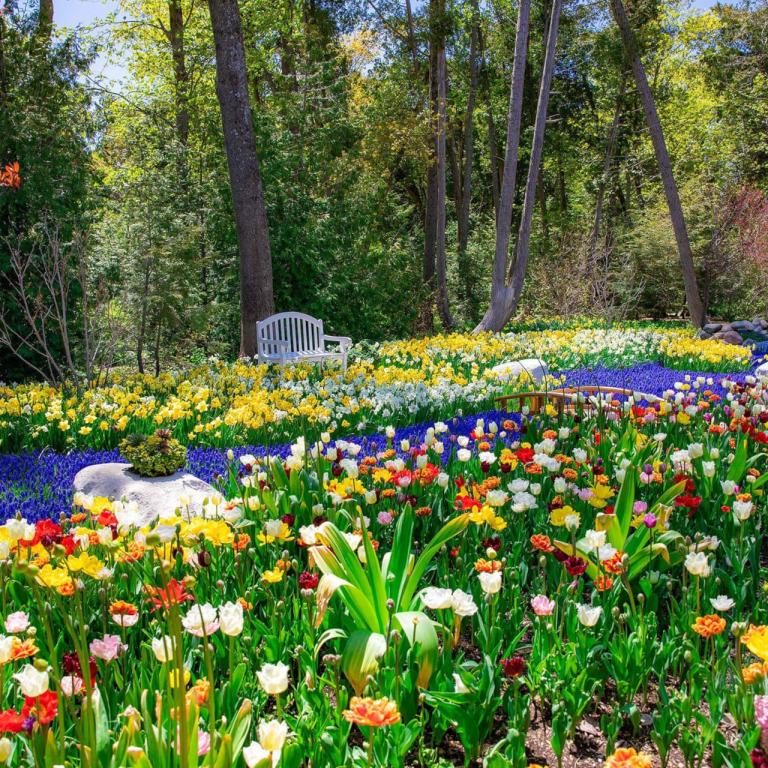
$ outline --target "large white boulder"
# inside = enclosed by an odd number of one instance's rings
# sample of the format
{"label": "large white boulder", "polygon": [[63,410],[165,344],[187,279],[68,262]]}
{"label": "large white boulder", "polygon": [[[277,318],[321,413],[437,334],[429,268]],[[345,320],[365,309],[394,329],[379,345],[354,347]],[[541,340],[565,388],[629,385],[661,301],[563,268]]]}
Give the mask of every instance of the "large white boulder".
{"label": "large white boulder", "polygon": [[79,471],[73,481],[74,492],[93,497],[106,497],[112,500],[121,500],[129,504],[135,502],[138,516],[134,524],[140,527],[151,523],[159,517],[172,516],[181,505],[182,497],[187,503],[184,507],[194,514],[202,514],[204,501],[220,497],[219,492],[207,483],[187,472],[179,471],[170,476],[153,478],[142,477],[130,471],[130,465],[112,462],[91,465]]}
{"label": "large white boulder", "polygon": [[496,374],[501,380],[506,381],[526,375],[535,383],[540,383],[549,372],[546,364],[543,360],[534,358],[524,359],[504,362],[495,366],[491,369],[492,373]]}

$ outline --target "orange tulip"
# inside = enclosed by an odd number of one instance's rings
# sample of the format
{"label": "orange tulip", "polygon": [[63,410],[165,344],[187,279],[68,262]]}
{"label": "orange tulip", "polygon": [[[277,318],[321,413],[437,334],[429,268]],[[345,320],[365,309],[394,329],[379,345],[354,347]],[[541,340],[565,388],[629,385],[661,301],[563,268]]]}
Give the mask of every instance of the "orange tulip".
{"label": "orange tulip", "polygon": [[350,702],[350,707],[342,713],[347,722],[355,723],[360,726],[380,727],[399,723],[401,718],[396,703],[385,697],[378,699],[353,697]]}
{"label": "orange tulip", "polygon": [[702,637],[706,639],[722,633],[726,626],[726,620],[715,614],[711,614],[704,616],[698,617],[692,627],[693,630]]}
{"label": "orange tulip", "polygon": [[607,757],[604,768],[652,768],[651,757],[643,752],[638,753],[634,748],[618,748],[611,756]]}

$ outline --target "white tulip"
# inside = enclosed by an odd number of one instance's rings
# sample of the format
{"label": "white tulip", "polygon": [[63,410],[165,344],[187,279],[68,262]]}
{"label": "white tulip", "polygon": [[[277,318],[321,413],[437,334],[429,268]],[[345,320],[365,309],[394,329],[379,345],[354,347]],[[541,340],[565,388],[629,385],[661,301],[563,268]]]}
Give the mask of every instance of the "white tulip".
{"label": "white tulip", "polygon": [[462,617],[471,616],[477,613],[478,608],[470,594],[468,594],[461,590],[455,590],[452,595],[452,605],[455,615]]}
{"label": "white tulip", "polygon": [[25,697],[38,698],[48,691],[49,685],[49,676],[47,671],[39,671],[33,664],[27,664],[17,673],[13,675],[19,684],[20,690]]}
{"label": "white tulip", "polygon": [[724,612],[730,610],[735,604],[734,600],[725,595],[719,595],[715,598],[710,598],[710,602],[714,610]]}
{"label": "white tulip", "polygon": [[593,606],[586,604],[577,604],[577,614],[579,622],[586,627],[592,627],[596,625],[599,620],[602,613],[602,607],[598,606]]}
{"label": "white tulip", "polygon": [[426,607],[435,610],[444,610],[452,607],[452,590],[445,588],[431,587],[427,587],[421,594],[422,601]]}
{"label": "white tulip", "polygon": [[244,613],[242,604],[235,602],[227,602],[219,607],[219,619],[221,632],[225,635],[231,637],[238,636],[243,632],[244,618]]}
{"label": "white tulip", "polygon": [[486,594],[494,595],[500,591],[502,583],[502,575],[501,571],[496,571],[491,573],[483,572],[479,573],[478,576],[481,587]]}
{"label": "white tulip", "polygon": [[256,673],[259,683],[265,692],[271,695],[277,695],[287,690],[289,683],[289,667],[280,661],[275,664],[267,663],[259,670]]}
{"label": "white tulip", "polygon": [[703,552],[691,552],[685,557],[684,565],[690,574],[699,577],[706,577],[710,575],[711,570],[707,555]]}
{"label": "white tulip", "polygon": [[154,638],[151,643],[152,650],[156,658],[159,662],[164,663],[171,661],[173,659],[175,652],[175,641],[173,637],[168,635],[165,635],[159,638]]}

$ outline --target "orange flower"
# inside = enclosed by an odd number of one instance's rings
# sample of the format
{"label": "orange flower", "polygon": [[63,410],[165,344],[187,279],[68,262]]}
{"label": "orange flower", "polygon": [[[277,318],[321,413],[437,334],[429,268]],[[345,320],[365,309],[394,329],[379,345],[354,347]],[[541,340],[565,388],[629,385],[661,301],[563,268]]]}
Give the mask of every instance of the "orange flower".
{"label": "orange flower", "polygon": [[544,534],[535,534],[530,537],[530,541],[533,547],[538,550],[547,553],[553,552],[553,548],[551,542],[550,537]]}
{"label": "orange flower", "polygon": [[399,723],[401,718],[396,703],[385,697],[378,699],[353,697],[350,702],[349,708],[343,712],[344,718],[351,723],[355,723],[360,726],[380,727]]}
{"label": "orange flower", "polygon": [[715,614],[711,614],[697,618],[692,628],[695,632],[705,639],[719,634],[723,632],[726,626],[726,620]]}
{"label": "orange flower", "polygon": [[624,553],[620,551],[616,551],[610,558],[605,560],[601,563],[606,572],[612,574],[621,574],[623,570],[623,566],[622,564]]}
{"label": "orange flower", "polygon": [[553,440],[557,438],[557,432],[551,429],[547,429],[542,433],[542,437],[546,439],[551,439]]}
{"label": "orange flower", "polygon": [[235,536],[232,544],[232,548],[236,551],[242,551],[247,548],[251,540],[250,536],[245,533],[240,533]]}
{"label": "orange flower", "polygon": [[201,678],[194,684],[186,694],[187,702],[194,701],[199,706],[204,705],[208,699],[210,691],[210,683],[207,679]]}
{"label": "orange flower", "polygon": [[137,562],[143,559],[145,555],[145,547],[142,545],[135,542],[132,542],[128,544],[127,548],[119,552],[117,558],[119,562]]}
{"label": "orange flower", "polygon": [[84,513],[76,513],[71,515],[70,519],[72,523],[79,523],[84,521],[87,519],[87,515]]}
{"label": "orange flower", "polygon": [[762,680],[768,672],[768,662],[755,662],[745,667],[743,667],[741,671],[744,682],[749,685]]}
{"label": "orange flower", "polygon": [[496,489],[501,485],[501,479],[496,476],[488,476],[482,484],[481,489],[485,492]]}
{"label": "orange flower", "polygon": [[607,757],[604,768],[652,768],[651,757],[643,752],[638,753],[634,748],[618,748],[611,756]]}
{"label": "orange flower", "polygon": [[606,591],[611,589],[614,583],[612,578],[603,574],[599,574],[595,582],[597,590],[601,592]]}
{"label": "orange flower", "polygon": [[38,653],[38,649],[33,639],[29,639],[22,641],[15,637],[11,655],[13,660],[19,660],[31,657]]}
{"label": "orange flower", "polygon": [[136,615],[138,611],[135,605],[121,600],[112,602],[109,609],[111,615]]}
{"label": "orange flower", "polygon": [[541,467],[538,463],[534,462],[530,462],[530,463],[526,465],[525,469],[526,473],[534,475],[540,475],[543,471]]}
{"label": "orange flower", "polygon": [[475,568],[476,572],[492,573],[501,570],[502,566],[501,562],[497,560],[488,560],[481,558],[475,562]]}
{"label": "orange flower", "polygon": [[490,451],[491,447],[490,443],[486,441],[483,441],[478,444],[477,449],[478,447],[478,451]]}
{"label": "orange flower", "polygon": [[4,186],[17,189],[21,186],[21,178],[19,174],[20,168],[18,161],[7,164],[3,170],[0,170],[0,186]]}
{"label": "orange flower", "polygon": [[567,468],[562,471],[563,478],[568,481],[575,481],[578,477],[578,472],[571,468]]}

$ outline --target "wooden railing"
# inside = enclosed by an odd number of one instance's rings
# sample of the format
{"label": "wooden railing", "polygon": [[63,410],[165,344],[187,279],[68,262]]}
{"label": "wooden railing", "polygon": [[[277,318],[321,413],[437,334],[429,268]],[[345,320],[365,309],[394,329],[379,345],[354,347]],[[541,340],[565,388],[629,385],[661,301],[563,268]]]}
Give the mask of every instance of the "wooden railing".
{"label": "wooden railing", "polygon": [[503,395],[495,398],[495,402],[499,407],[511,412],[519,412],[526,404],[532,414],[541,412],[547,404],[553,404],[561,415],[565,411],[571,412],[578,410],[592,410],[595,406],[588,398],[580,399],[578,395],[618,395],[628,397],[636,395],[651,402],[659,400],[656,396],[637,392],[633,390],[615,387],[591,385],[574,387],[567,387],[550,390],[530,391]]}

